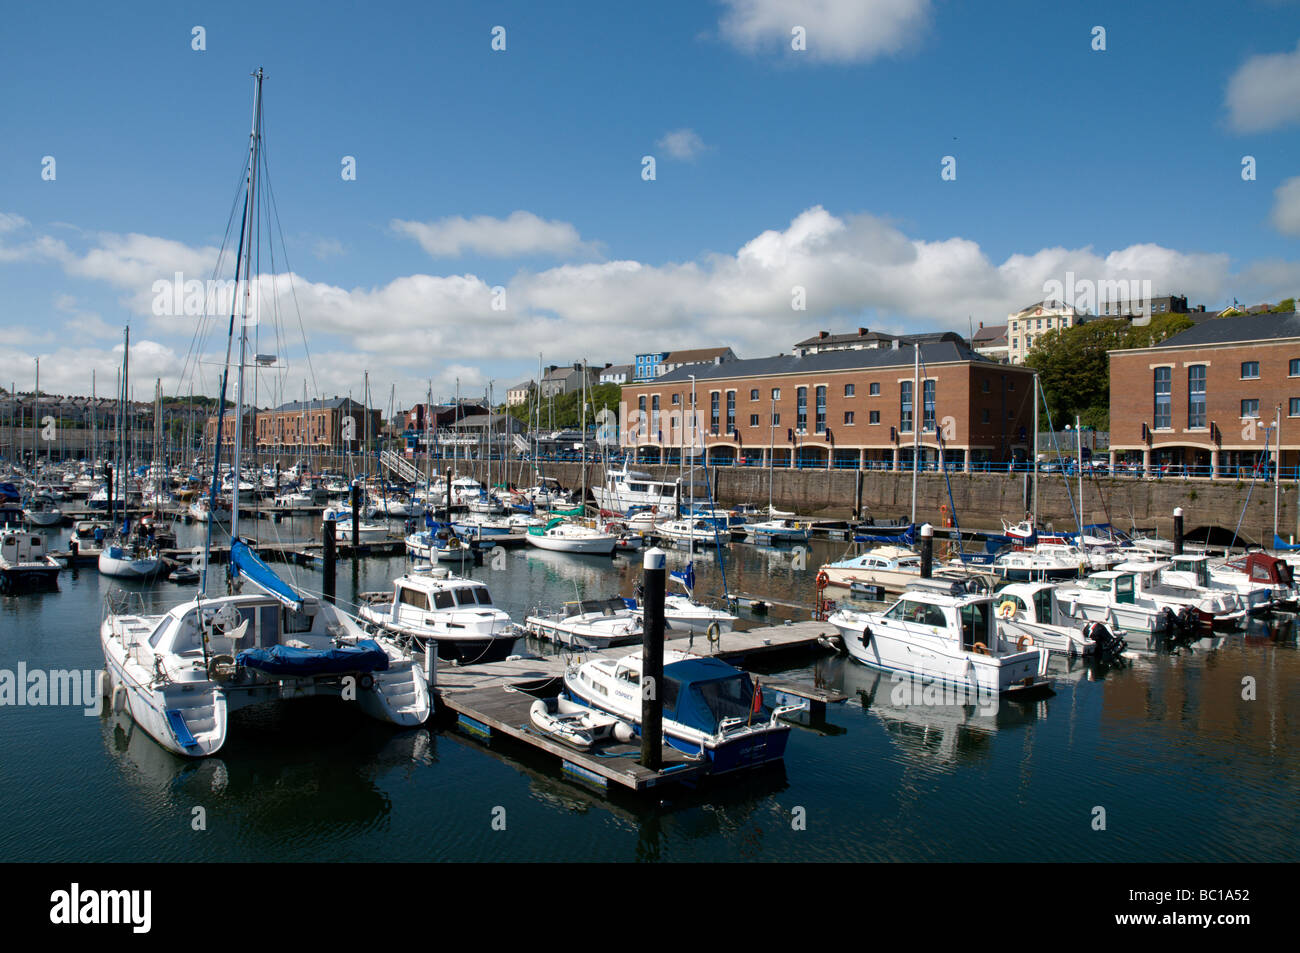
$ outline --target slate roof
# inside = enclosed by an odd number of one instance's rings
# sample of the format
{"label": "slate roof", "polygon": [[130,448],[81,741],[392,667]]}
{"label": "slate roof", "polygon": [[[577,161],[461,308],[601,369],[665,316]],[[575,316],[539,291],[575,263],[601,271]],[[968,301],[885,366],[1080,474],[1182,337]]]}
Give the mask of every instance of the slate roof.
{"label": "slate roof", "polygon": [[[680,368],[648,382],[654,386],[690,381],[692,374],[697,380],[736,379],[762,376],[789,375],[812,372],[827,372],[888,367],[912,367],[914,362],[913,347],[904,346],[898,349],[869,349],[828,351],[806,356],[788,355],[733,361],[718,365],[696,365]],[[958,341],[938,341],[920,344],[920,354],[922,365],[967,361],[1001,367],[1008,367],[976,353]]]}
{"label": "slate roof", "polygon": [[1300,338],[1300,316],[1295,312],[1232,316],[1203,321],[1152,346],[1158,348],[1172,348],[1295,338]]}
{"label": "slate roof", "polygon": [[683,363],[711,361],[718,357],[726,354],[730,349],[725,347],[702,348],[682,350],[669,352],[663,363]]}

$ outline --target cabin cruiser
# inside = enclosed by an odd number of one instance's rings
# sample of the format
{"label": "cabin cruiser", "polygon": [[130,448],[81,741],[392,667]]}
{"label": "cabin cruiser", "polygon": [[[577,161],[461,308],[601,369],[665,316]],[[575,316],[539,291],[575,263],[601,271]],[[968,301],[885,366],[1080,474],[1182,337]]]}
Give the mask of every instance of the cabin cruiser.
{"label": "cabin cruiser", "polygon": [[74,523],[73,531],[69,538],[69,548],[79,555],[97,559],[111,533],[111,524],[98,520],[80,520]]}
{"label": "cabin cruiser", "polygon": [[[791,727],[779,719],[801,708],[797,705],[771,709],[763,704],[761,689],[750,675],[716,658],[694,656],[674,651],[664,652],[662,729],[665,742],[676,749],[705,758],[712,773],[723,773],[783,759]],[[639,734],[642,710],[641,655],[635,654],[618,659],[599,658],[569,666],[564,675],[565,688],[574,700],[633,724]]]}
{"label": "cabin cruiser", "polygon": [[838,629],[851,656],[870,667],[954,686],[979,697],[1049,689],[1052,681],[1046,677],[1048,652],[1036,646],[1031,635],[1004,627],[996,612],[995,595],[960,583],[933,580],[906,590],[895,604],[879,613],[840,608],[827,619]]}
{"label": "cabin cruiser", "polygon": [[405,540],[406,549],[409,556],[428,561],[457,561],[462,562],[473,559],[478,546],[475,541],[461,538],[451,529],[450,524],[435,523],[433,527],[424,531],[408,535]]}
{"label": "cabin cruiser", "polygon": [[231,510],[228,504],[219,500],[214,511],[209,497],[205,495],[197,498],[188,507],[189,515],[198,522],[205,522],[214,521],[220,523],[229,523],[232,517]]}
{"label": "cabin cruiser", "polygon": [[789,518],[777,518],[761,522],[747,523],[743,525],[748,537],[758,542],[772,543],[777,542],[808,541],[810,534],[809,524]]}
{"label": "cabin cruiser", "polygon": [[626,463],[621,467],[613,465],[606,470],[605,486],[592,487],[591,492],[600,508],[625,514],[634,507],[652,507],[668,516],[676,515],[681,483],[676,480],[670,481],[656,480],[649,473],[630,469]]}
{"label": "cabin cruiser", "polygon": [[1131,561],[1117,565],[1117,570],[1133,574],[1137,598],[1160,608],[1168,607],[1176,613],[1186,608],[1191,611],[1202,628],[1237,628],[1244,622],[1247,613],[1242,599],[1233,592],[1180,585],[1166,580],[1163,574],[1173,566],[1169,561]]}
{"label": "cabin cruiser", "polygon": [[1205,554],[1184,554],[1168,556],[1169,568],[1163,572],[1161,579],[1170,584],[1198,590],[1226,591],[1235,594],[1243,603],[1248,614],[1256,614],[1268,611],[1274,606],[1274,587],[1268,582],[1253,582],[1246,573],[1235,571],[1225,573],[1216,571]]}
{"label": "cabin cruiser", "polygon": [[226,741],[231,711],[260,703],[319,695],[336,696],[358,705],[368,716],[402,726],[423,724],[430,712],[430,698],[424,671],[386,637],[367,638],[354,621],[331,604],[298,592],[278,578],[241,540],[235,540],[231,552],[231,572],[254,583],[262,592],[190,600],[161,615],[110,614],[100,628],[113,711],[128,710],[134,721],[168,751],[187,757],[204,757],[218,752]]}
{"label": "cabin cruiser", "polygon": [[1079,555],[1069,555],[1067,546],[1059,550],[1046,550],[1036,546],[1032,548],[1016,549],[996,555],[990,567],[994,574],[1009,581],[1021,581],[1077,578],[1086,563]]}
{"label": "cabin cruiser", "polygon": [[584,648],[602,649],[615,646],[640,644],[643,638],[642,622],[635,614],[632,600],[616,597],[602,600],[586,600],[565,603],[561,609],[546,611],[539,608],[525,619],[524,628],[534,636],[561,644]]}
{"label": "cabin cruiser", "polygon": [[[891,545],[881,545],[861,553],[822,566],[819,573],[819,582],[824,574],[825,585],[845,588],[882,597],[887,594],[898,594],[921,579],[921,557],[910,549]],[[992,581],[983,569],[954,562],[935,569],[934,578],[954,581],[969,578],[981,579],[986,585]]]}
{"label": "cabin cruiser", "polygon": [[730,540],[730,531],[725,528],[720,528],[710,520],[698,517],[669,520],[655,525],[653,531],[657,536],[678,542],[685,542],[700,545],[718,545],[722,542]]}
{"label": "cabin cruiser", "polygon": [[994,599],[1004,630],[1028,632],[1037,646],[1053,653],[1070,657],[1093,656],[1110,661],[1122,654],[1126,645],[1122,637],[1108,628],[1104,622],[1082,622],[1066,614],[1056,598],[1056,585],[1047,582],[1010,583],[997,590]]}
{"label": "cabin cruiser", "polygon": [[527,530],[527,539],[530,545],[543,549],[570,553],[608,555],[613,553],[617,542],[617,536],[571,522],[562,517],[554,517],[543,526],[535,526]]}
{"label": "cabin cruiser", "polygon": [[1226,580],[1249,579],[1253,584],[1271,586],[1272,600],[1274,608],[1296,608],[1297,590],[1294,573],[1291,566],[1283,559],[1261,551],[1255,551],[1211,565],[1210,572]]}
{"label": "cabin cruiser", "polygon": [[18,526],[5,524],[0,531],[0,589],[6,593],[39,588],[57,588],[57,577],[63,566],[57,559],[48,553],[44,539],[40,534],[27,531]]}
{"label": "cabin cruiser", "polygon": [[501,661],[510,655],[516,640],[524,634],[504,611],[494,606],[487,586],[483,582],[454,576],[444,569],[422,567],[398,577],[391,593],[377,594],[359,612],[360,618],[398,637],[410,640],[421,651],[429,640],[435,642],[439,659],[469,664]]}
{"label": "cabin cruiser", "polygon": [[[688,563],[684,570],[670,572],[670,578],[683,586],[685,594],[666,593],[664,599],[664,613],[665,629],[698,633],[719,634],[732,631],[737,617],[726,611],[696,601],[694,597],[695,579],[693,563]],[[640,584],[633,614],[644,623],[644,601],[640,596]]]}

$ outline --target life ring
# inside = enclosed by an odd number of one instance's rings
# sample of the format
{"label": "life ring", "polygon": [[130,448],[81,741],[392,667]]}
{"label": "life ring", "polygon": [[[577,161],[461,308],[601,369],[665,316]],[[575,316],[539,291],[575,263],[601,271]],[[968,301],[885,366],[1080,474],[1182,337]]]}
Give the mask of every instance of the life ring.
{"label": "life ring", "polygon": [[972,651],[977,654],[986,655],[990,654],[986,645],[981,642],[977,642],[972,647]]}
{"label": "life ring", "polygon": [[829,586],[830,580],[828,575],[825,570],[820,570],[816,578],[816,585],[819,590],[823,590]]}
{"label": "life ring", "polygon": [[1017,639],[1016,646],[1018,651],[1034,645],[1034,641],[1032,635],[1024,634]]}
{"label": "life ring", "polygon": [[711,622],[706,631],[707,639],[710,644],[715,644],[720,642],[720,625],[716,622]]}
{"label": "life ring", "polygon": [[1002,602],[998,607],[997,612],[999,617],[1005,619],[1013,618],[1018,610],[1018,604],[1014,601],[1009,599]]}

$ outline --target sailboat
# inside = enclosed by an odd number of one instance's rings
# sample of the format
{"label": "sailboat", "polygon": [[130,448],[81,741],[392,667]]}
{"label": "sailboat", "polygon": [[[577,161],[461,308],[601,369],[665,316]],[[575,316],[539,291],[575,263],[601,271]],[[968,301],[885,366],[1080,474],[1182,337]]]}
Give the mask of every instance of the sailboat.
{"label": "sailboat", "polygon": [[[115,609],[106,614],[100,633],[113,711],[128,711],[135,722],[168,751],[187,757],[204,757],[220,751],[226,740],[233,710],[276,700],[329,694],[354,703],[368,716],[402,726],[420,725],[430,714],[430,696],[424,672],[387,636],[367,637],[354,620],[334,606],[284,583],[239,536],[238,480],[234,483],[227,596],[207,595],[213,523],[208,524],[197,596],[160,615],[135,615]],[[256,208],[259,186],[263,72],[259,68],[255,76],[254,112],[236,269],[238,293],[231,305],[226,361],[218,407],[224,407],[235,331],[239,328],[232,473],[240,473],[243,389],[253,252],[249,247],[257,225]],[[218,415],[210,496],[218,493],[224,414]],[[240,592],[245,582],[253,584],[254,592]]]}

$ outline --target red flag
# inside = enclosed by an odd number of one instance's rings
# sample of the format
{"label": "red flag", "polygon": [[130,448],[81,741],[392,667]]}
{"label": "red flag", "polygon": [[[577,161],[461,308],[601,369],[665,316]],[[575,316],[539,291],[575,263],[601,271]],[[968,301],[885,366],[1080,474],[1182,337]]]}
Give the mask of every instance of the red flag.
{"label": "red flag", "polygon": [[755,678],[754,702],[753,703],[752,713],[759,713],[762,709],[762,696],[761,683]]}

